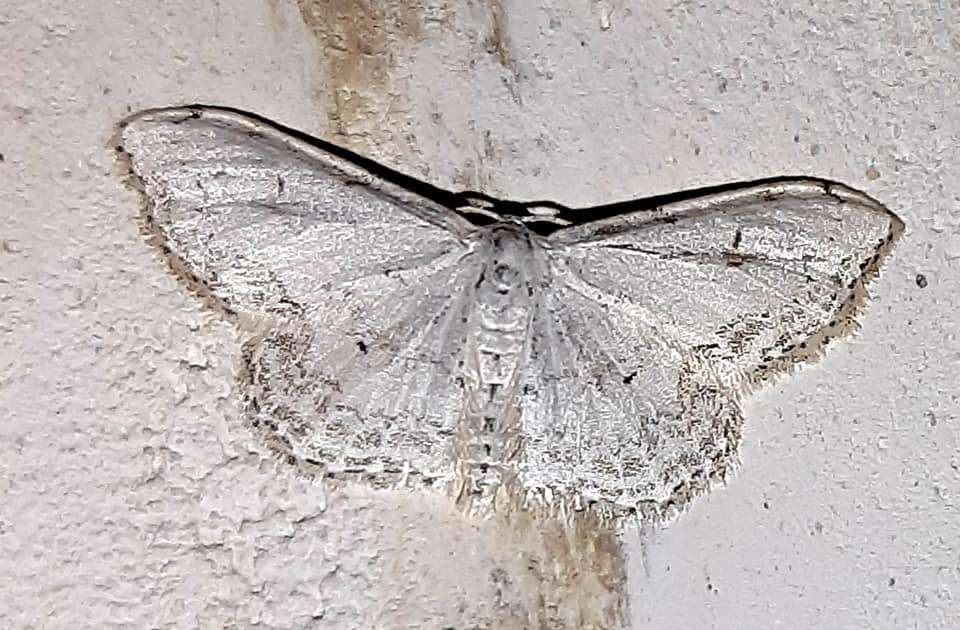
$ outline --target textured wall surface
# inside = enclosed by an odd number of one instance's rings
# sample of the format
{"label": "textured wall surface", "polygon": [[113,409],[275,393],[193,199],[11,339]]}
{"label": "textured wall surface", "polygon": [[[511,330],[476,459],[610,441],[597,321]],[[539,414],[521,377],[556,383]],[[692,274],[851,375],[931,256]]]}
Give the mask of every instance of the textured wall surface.
{"label": "textured wall surface", "polygon": [[[864,2],[801,3],[735,2],[706,7],[694,2],[553,1],[373,2],[271,0],[131,2],[13,0],[0,5],[0,361],[0,628],[443,628],[608,626],[604,579],[624,571],[633,628],[954,628],[960,626],[960,345],[960,184],[952,172],[960,161],[959,9],[946,3]],[[138,199],[117,178],[109,142],[117,119],[138,108],[194,102],[245,108],[341,144],[438,185],[521,199],[547,198],[579,206],[780,174],[809,174],[842,181],[879,198],[905,220],[908,230],[877,282],[856,338],[833,346],[824,360],[750,399],[741,473],[725,488],[699,501],[669,529],[626,530],[621,551],[534,522],[467,521],[441,496],[324,488],[292,474],[239,426],[234,392],[239,333],[187,293],[164,269],[137,230]],[[592,597],[564,598],[565,587]]]}

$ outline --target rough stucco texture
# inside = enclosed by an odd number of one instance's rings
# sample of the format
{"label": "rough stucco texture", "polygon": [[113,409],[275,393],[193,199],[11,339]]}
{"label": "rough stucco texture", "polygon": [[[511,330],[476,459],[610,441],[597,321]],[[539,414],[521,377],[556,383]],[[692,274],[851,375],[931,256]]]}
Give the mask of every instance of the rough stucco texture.
{"label": "rough stucco texture", "polygon": [[523,552],[485,524],[464,522],[441,496],[327,490],[291,474],[237,423],[233,376],[238,334],[193,298],[164,270],[137,231],[137,197],[119,183],[108,144],[116,120],[141,107],[200,102],[245,108],[346,145],[442,186],[475,188],[499,196],[589,204],[781,174],[814,174],[864,189],[903,216],[908,231],[876,284],[858,336],[832,349],[824,361],[765,390],[748,404],[742,471],[727,487],[698,502],[670,529],[625,532],[631,621],[635,628],[960,628],[960,413],[958,311],[960,304],[960,183],[952,174],[960,160],[959,8],[942,3],[803,3],[733,2],[721,5],[603,1],[428,3],[413,11],[392,4],[293,1],[69,3],[38,0],[0,5],[0,365],[0,615],[2,628],[248,628],[551,627],[529,604],[543,599],[523,581]]}

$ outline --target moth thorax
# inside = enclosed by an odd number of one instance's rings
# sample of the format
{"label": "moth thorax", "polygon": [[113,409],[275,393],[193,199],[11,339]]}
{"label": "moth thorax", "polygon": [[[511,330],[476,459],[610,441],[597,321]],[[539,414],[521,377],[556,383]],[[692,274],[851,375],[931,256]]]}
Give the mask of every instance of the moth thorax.
{"label": "moth thorax", "polygon": [[509,331],[515,330],[518,326],[525,331],[525,323],[529,315],[532,280],[533,258],[532,246],[527,233],[522,227],[497,227],[490,231],[487,241],[486,261],[476,287],[476,303],[483,324],[494,329]]}

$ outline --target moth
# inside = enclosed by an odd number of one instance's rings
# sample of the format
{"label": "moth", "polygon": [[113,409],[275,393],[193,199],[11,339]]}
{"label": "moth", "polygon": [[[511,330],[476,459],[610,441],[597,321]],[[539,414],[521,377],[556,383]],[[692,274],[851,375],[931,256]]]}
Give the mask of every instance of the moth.
{"label": "moth", "polygon": [[121,122],[116,143],[131,182],[143,193],[145,226],[175,271],[216,308],[258,331],[242,346],[242,407],[247,423],[290,463],[323,477],[359,479],[378,486],[451,486],[460,498],[486,498],[505,488],[520,496],[641,513],[655,520],[669,518],[735,468],[743,421],[739,403],[749,391],[770,377],[817,356],[829,341],[851,330],[868,283],[904,229],[900,219],[872,198],[836,182],[788,177],[581,209],[548,202],[515,203],[476,193],[454,193],[417,181],[342,149],[250,114],[219,108],[192,106],[142,111]]}

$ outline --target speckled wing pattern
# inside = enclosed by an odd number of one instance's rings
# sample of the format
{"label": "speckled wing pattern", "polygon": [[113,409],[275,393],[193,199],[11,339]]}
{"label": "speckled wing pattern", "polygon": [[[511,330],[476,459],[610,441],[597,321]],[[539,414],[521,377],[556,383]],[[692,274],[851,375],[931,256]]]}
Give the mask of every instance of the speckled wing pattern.
{"label": "speckled wing pattern", "polygon": [[325,474],[359,473],[377,483],[387,483],[399,473],[434,478],[451,469],[448,440],[455,428],[463,398],[452,377],[456,351],[451,346],[462,333],[462,317],[475,266],[459,234],[471,227],[461,216],[378,178],[348,162],[277,131],[263,122],[226,111],[207,108],[176,108],[141,112],[122,123],[118,144],[146,201],[145,219],[151,236],[166,253],[174,269],[201,295],[211,298],[214,306],[243,320],[269,314],[273,325],[245,345],[243,352],[244,407],[248,421],[275,448],[297,463],[322,466]]}
{"label": "speckled wing pattern", "polygon": [[689,499],[723,478],[735,464],[742,422],[738,403],[742,395],[766,377],[815,356],[829,340],[847,331],[864,296],[864,286],[903,228],[898,218],[867,196],[840,185],[812,180],[793,180],[732,190],[563,229],[551,235],[554,280],[535,321],[533,383],[524,423],[528,485],[576,488],[579,494],[624,505],[635,505],[662,516],[683,507]]}
{"label": "speckled wing pattern", "polygon": [[148,230],[182,278],[226,313],[269,321],[243,348],[244,411],[251,425],[291,462],[333,477],[352,476],[382,485],[413,479],[426,484],[449,481],[459,473],[484,478],[490,468],[529,495],[585,500],[665,518],[726,475],[735,462],[742,420],[738,404],[743,394],[767,377],[816,355],[827,341],[849,330],[867,283],[903,229],[900,220],[873,199],[839,184],[802,178],[742,186],[596,219],[589,210],[571,212],[572,226],[537,230],[536,217],[486,211],[493,224],[470,220],[453,205],[437,202],[259,119],[226,110],[194,107],[144,111],[122,122],[117,147],[144,197]]}

